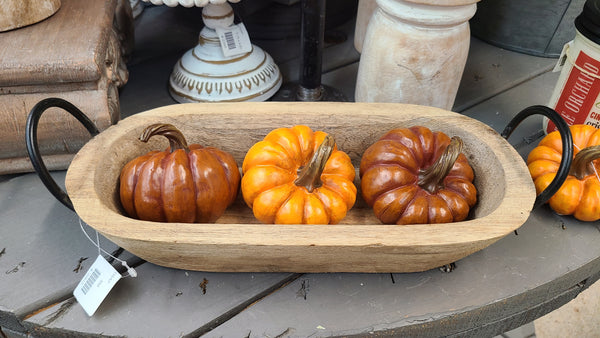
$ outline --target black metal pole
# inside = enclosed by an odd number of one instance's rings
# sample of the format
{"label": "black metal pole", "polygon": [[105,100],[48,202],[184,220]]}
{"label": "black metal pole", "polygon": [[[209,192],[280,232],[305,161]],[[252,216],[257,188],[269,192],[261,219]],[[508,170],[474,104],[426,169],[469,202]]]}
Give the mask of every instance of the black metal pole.
{"label": "black metal pole", "polygon": [[322,94],[321,78],[322,66],[322,56],[324,44],[325,12],[325,0],[301,0],[301,7],[302,12],[301,43],[300,85],[298,91],[298,99],[312,101],[319,100]]}
{"label": "black metal pole", "polygon": [[344,94],[336,89],[321,83],[322,67],[322,59],[324,46],[326,6],[326,0],[303,0],[300,2],[301,12],[300,47],[301,54],[300,59],[299,83],[291,83],[283,86],[279,91],[272,99],[274,101],[329,101],[344,102],[348,101]]}

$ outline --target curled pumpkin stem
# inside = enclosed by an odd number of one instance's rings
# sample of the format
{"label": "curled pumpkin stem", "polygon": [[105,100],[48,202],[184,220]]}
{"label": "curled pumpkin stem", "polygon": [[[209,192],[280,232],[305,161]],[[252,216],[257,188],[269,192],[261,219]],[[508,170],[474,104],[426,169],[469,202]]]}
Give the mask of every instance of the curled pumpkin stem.
{"label": "curled pumpkin stem", "polygon": [[169,141],[170,147],[170,151],[172,152],[177,149],[183,149],[187,152],[189,152],[189,148],[186,140],[184,136],[175,126],[171,124],[161,123],[156,123],[146,127],[138,139],[143,142],[147,142],[153,136],[159,135],[166,137]]}
{"label": "curled pumpkin stem", "polygon": [[463,149],[463,140],[456,136],[451,138],[450,143],[437,161],[428,168],[420,171],[419,176],[418,185],[430,193],[434,193],[443,188],[443,182],[445,178],[451,170]]}
{"label": "curled pumpkin stem", "polygon": [[595,146],[587,147],[578,152],[575,156],[573,160],[570,168],[569,175],[575,176],[579,180],[583,180],[587,176],[594,174],[595,172],[593,161],[600,158],[600,144]]}
{"label": "curled pumpkin stem", "polygon": [[322,186],[321,175],[329,158],[331,155],[335,146],[335,141],[333,137],[327,134],[321,144],[317,149],[308,164],[299,170],[298,177],[294,182],[297,186],[304,186],[309,192],[313,192],[318,187]]}

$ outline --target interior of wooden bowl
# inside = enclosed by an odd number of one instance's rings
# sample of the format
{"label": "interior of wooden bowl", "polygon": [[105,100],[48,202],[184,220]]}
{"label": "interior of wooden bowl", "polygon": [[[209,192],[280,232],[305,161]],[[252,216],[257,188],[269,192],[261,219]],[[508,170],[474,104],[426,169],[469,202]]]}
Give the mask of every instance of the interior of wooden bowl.
{"label": "interior of wooden bowl", "polygon": [[[245,271],[335,272],[407,272],[422,271],[450,263],[482,249],[516,229],[526,221],[535,199],[535,190],[525,165],[518,153],[490,127],[465,116],[436,108],[398,104],[262,102],[261,103],[185,104],[161,107],[126,118],[95,137],[82,148],[69,167],[65,183],[76,211],[82,219],[118,245],[146,260],[159,265],[191,270],[240,272]],[[358,193],[356,204],[339,225],[279,225],[259,224],[240,196],[215,224],[160,223],[136,220],[124,215],[118,196],[119,175],[122,167],[132,159],[153,150],[162,150],[168,147],[167,140],[159,137],[146,144],[136,140],[147,125],[160,122],[172,124],[179,128],[191,143],[217,147],[232,154],[240,166],[248,149],[273,129],[301,124],[327,132],[335,137],[339,149],[349,154],[357,169],[364,151],[390,129],[419,125],[454,136],[460,136],[465,144],[465,152],[474,170],[479,199],[468,220],[449,224],[382,225]],[[358,174],[355,183],[360,188]]]}
{"label": "interior of wooden bowl", "polygon": [[[247,150],[254,144],[263,139],[266,134],[276,128],[304,124],[315,130],[322,130],[334,136],[339,149],[348,153],[357,169],[363,152],[389,130],[419,125],[425,126],[435,131],[441,131],[451,136],[460,136],[465,144],[465,152],[475,172],[475,185],[478,190],[478,203],[471,212],[470,219],[482,218],[495,211],[504,199],[507,182],[502,164],[489,143],[498,142],[499,135],[492,129],[463,116],[451,113],[443,116],[423,114],[428,108],[416,107],[392,106],[387,110],[377,106],[361,105],[361,111],[329,111],[310,105],[293,105],[291,110],[283,111],[270,109],[268,105],[261,106],[268,109],[261,111],[260,105],[250,113],[242,111],[236,106],[218,106],[210,113],[199,111],[195,105],[181,105],[179,109],[166,107],[133,116],[110,128],[91,142],[90,148],[101,146],[104,151],[96,153],[93,181],[96,192],[103,204],[115,213],[123,214],[118,195],[118,181],[120,170],[128,161],[149,151],[167,149],[168,143],[165,138],[155,137],[147,144],[136,140],[146,125],[159,122],[171,123],[181,130],[190,143],[217,147],[232,154],[240,167]],[[356,203],[341,224],[381,224],[364,202],[359,191]],[[216,223],[258,223],[253,216],[251,209],[246,206],[240,197]],[[357,173],[355,184],[360,189],[360,180]],[[81,152],[88,151],[86,146]]]}

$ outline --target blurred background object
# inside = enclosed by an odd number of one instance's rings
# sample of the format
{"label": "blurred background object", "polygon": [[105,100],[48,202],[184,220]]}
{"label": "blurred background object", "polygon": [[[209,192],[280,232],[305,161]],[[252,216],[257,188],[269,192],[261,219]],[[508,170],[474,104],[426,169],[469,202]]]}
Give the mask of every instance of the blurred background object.
{"label": "blurred background object", "polygon": [[575,37],[575,29],[573,21],[583,8],[585,0],[504,0],[500,1],[484,0],[477,4],[477,12],[470,22],[473,35],[482,40],[499,47],[536,56],[551,57],[558,57],[562,51],[563,45]]}

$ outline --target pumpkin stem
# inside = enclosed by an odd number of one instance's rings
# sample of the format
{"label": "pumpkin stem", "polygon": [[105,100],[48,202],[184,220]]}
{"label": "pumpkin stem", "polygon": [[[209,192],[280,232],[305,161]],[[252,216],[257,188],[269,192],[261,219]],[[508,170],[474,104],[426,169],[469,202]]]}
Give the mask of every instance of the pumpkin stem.
{"label": "pumpkin stem", "polygon": [[183,149],[187,152],[189,152],[188,144],[185,138],[181,132],[177,128],[171,124],[161,123],[158,123],[147,126],[142,133],[139,138],[141,142],[147,142],[151,137],[156,135],[165,136],[169,140],[170,146],[170,151],[172,152],[177,149]]}
{"label": "pumpkin stem", "polygon": [[587,147],[578,152],[575,156],[573,160],[570,168],[569,175],[575,176],[578,180],[582,180],[587,176],[595,173],[595,169],[593,163],[593,161],[600,158],[600,144],[595,146]]}
{"label": "pumpkin stem", "polygon": [[456,136],[451,138],[451,141],[445,150],[435,163],[428,168],[420,171],[419,176],[418,185],[430,193],[434,193],[443,187],[443,182],[446,176],[448,175],[461,152],[463,147],[463,140]]}
{"label": "pumpkin stem", "polygon": [[335,146],[335,141],[333,137],[329,135],[327,135],[319,146],[308,164],[300,169],[299,168],[298,178],[293,182],[298,186],[304,186],[309,192],[313,192],[318,187],[322,186],[321,175],[330,156]]}

